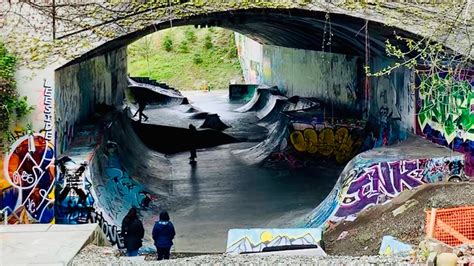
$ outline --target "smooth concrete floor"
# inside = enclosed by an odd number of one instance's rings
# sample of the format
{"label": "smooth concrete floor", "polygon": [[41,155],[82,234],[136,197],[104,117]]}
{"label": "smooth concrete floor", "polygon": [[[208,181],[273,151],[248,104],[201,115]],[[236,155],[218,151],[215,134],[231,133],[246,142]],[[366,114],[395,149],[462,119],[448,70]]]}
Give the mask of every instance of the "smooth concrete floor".
{"label": "smooth concrete floor", "polygon": [[[258,143],[242,142],[198,151],[197,165],[191,166],[187,157],[191,155],[187,152],[165,156],[170,160],[172,171],[170,176],[156,176],[156,182],[151,175],[143,184],[152,191],[167,191],[159,201],[160,207],[142,213],[149,241],[154,221],[158,218],[158,212],[161,206],[168,210],[177,232],[174,250],[180,252],[224,252],[226,247],[227,231],[232,228],[293,227],[324,199],[332,189],[343,167],[333,166],[316,169],[293,169],[279,170],[266,168],[259,166],[249,166],[240,161],[238,155],[234,155],[232,151],[253,146]],[[209,93],[196,91],[182,93],[188,97],[192,105],[205,112],[218,113],[224,121],[234,126],[234,130],[248,130],[242,134],[249,134],[253,129],[246,129],[246,125],[251,125],[259,122],[254,113],[237,113],[232,111],[242,105],[227,102],[227,91],[213,91]],[[151,123],[164,119],[166,115],[156,110],[147,110]],[[180,121],[170,121],[179,124]]]}
{"label": "smooth concrete floor", "polygon": [[224,252],[225,248],[228,229],[236,228],[294,227],[297,221],[306,215],[324,199],[334,186],[341,168],[322,169],[276,170],[254,166],[247,166],[240,162],[230,151],[237,147],[242,147],[243,144],[233,144],[211,149],[198,151],[198,163],[192,167],[188,162],[189,153],[182,153],[170,157],[172,165],[172,177],[169,198],[176,206],[169,206],[170,216],[176,228],[177,234],[175,244],[175,250],[182,252]]}

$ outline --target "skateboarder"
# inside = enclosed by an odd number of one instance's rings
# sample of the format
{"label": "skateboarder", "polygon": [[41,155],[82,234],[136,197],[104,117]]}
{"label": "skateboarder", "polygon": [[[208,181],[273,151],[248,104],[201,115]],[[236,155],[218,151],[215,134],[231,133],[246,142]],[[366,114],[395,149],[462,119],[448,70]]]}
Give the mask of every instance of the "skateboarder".
{"label": "skateboarder", "polygon": [[196,152],[197,140],[196,142],[197,136],[197,130],[195,126],[191,124],[189,125],[190,135],[190,155],[189,160],[190,158],[190,164],[196,164],[196,160],[195,160],[197,157]]}
{"label": "skateboarder", "polygon": [[142,116],[144,117],[144,121],[146,121],[148,120],[148,116],[146,116],[143,112],[146,107],[147,103],[145,97],[144,99],[144,95],[138,94],[136,96],[136,102],[138,105],[139,106],[137,111],[136,112],[133,116],[134,118],[138,113],[139,115],[139,122],[143,121],[142,120]]}

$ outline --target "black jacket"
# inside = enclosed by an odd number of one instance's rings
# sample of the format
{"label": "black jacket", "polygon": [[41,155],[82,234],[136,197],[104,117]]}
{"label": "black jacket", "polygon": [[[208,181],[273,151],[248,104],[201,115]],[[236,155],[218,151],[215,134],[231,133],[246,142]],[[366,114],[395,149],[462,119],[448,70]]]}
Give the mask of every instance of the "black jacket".
{"label": "black jacket", "polygon": [[142,222],[138,219],[129,220],[128,218],[124,218],[123,222],[122,223],[122,232],[124,239],[124,244],[127,249],[132,250],[138,250],[142,245],[142,239],[144,236],[144,228]]}

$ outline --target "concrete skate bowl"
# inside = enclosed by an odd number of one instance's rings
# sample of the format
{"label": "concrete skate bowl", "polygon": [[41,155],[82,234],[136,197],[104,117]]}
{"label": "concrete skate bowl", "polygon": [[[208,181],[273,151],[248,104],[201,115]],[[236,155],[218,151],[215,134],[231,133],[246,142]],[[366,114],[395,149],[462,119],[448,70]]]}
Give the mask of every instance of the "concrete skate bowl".
{"label": "concrete skate bowl", "polygon": [[139,78],[135,77],[136,78],[128,78],[129,85],[128,86],[129,94],[131,97],[130,101],[137,102],[144,102],[149,105],[158,105],[163,106],[172,105],[187,104],[188,102],[186,98],[178,91],[170,87],[163,83],[159,83],[153,80],[148,79],[143,77]]}
{"label": "concrete skate bowl", "polygon": [[294,96],[288,99],[272,89],[259,88],[254,95],[253,100],[237,110],[246,112],[255,111],[260,119],[260,123],[269,129],[269,137],[256,145],[247,149],[233,151],[248,164],[262,164],[274,167],[279,164],[283,167],[296,168],[312,167],[318,164],[333,164],[343,166],[353,157],[360,152],[372,147],[364,147],[363,143],[367,137],[368,124],[358,116],[347,115],[347,111],[330,108],[333,116],[325,116],[329,113],[323,103],[313,99]]}
{"label": "concrete skate bowl", "polygon": [[[131,125],[130,120],[125,114],[119,114],[108,126],[99,147],[95,150],[93,158],[90,164],[90,180],[91,192],[94,199],[92,222],[98,222],[110,241],[120,247],[123,246],[120,230],[122,220],[131,207],[142,208],[143,199],[149,194],[154,199],[146,211],[141,212],[143,221],[149,228],[156,219],[156,214],[160,212],[158,208],[166,208],[169,203],[167,199],[171,189],[168,179],[171,174],[171,165],[165,156],[147,148],[136,135]],[[144,240],[147,245],[152,245],[151,237],[147,234]]]}

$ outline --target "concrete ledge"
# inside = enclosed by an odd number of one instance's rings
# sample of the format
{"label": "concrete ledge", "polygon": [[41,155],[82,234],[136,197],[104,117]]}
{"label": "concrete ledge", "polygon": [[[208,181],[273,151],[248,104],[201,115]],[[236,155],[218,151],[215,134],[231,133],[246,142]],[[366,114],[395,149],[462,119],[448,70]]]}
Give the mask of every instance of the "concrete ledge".
{"label": "concrete ledge", "polygon": [[65,265],[69,263],[72,259],[86,244],[91,243],[97,244],[106,242],[106,239],[97,224],[69,225],[41,224],[31,224],[23,225],[7,225],[0,226],[0,265],[25,265],[32,264]]}

